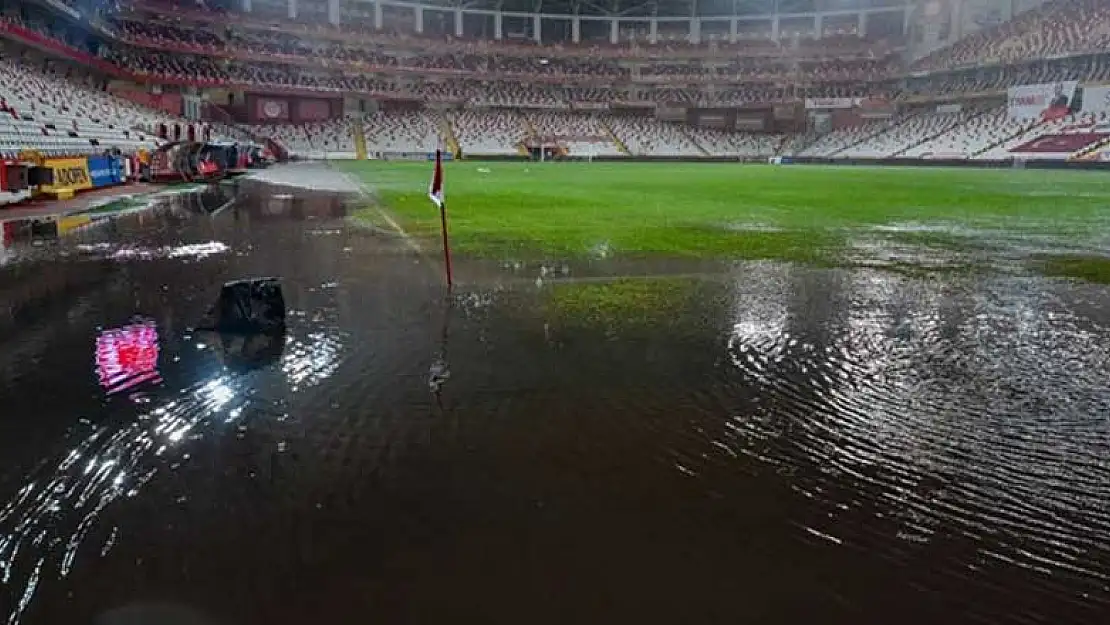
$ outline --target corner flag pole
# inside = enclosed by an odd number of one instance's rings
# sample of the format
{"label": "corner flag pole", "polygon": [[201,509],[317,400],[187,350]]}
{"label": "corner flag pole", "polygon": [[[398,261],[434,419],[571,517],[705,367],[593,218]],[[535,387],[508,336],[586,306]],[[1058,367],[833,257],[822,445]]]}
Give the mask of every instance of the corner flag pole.
{"label": "corner flag pole", "polygon": [[448,230],[446,212],[446,203],[440,205],[441,226],[445,266],[447,285],[450,290],[453,286],[453,274],[450,249],[449,245]]}
{"label": "corner flag pole", "polygon": [[449,242],[445,199],[443,188],[442,150],[437,148],[435,156],[435,163],[433,175],[429,190],[429,198],[439,208],[441,219],[441,229],[447,285],[450,290],[453,286],[453,275]]}

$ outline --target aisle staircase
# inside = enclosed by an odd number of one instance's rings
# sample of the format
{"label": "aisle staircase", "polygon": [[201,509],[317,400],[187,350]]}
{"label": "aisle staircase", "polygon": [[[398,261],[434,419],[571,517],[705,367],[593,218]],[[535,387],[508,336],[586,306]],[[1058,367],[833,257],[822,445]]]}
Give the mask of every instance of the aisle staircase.
{"label": "aisle staircase", "polygon": [[1044,122],[1037,120],[1026,126],[1023,126],[1017,131],[1006,136],[998,141],[993,142],[972,154],[970,158],[974,158],[986,153],[995,148],[1001,146],[1014,139],[1019,137],[1035,128]]}
{"label": "aisle staircase", "polygon": [[700,143],[696,138],[684,129],[680,129],[682,134],[686,139],[690,141],[692,145],[700,151],[702,156],[712,156],[710,152],[703,146]]}
{"label": "aisle staircase", "polygon": [[361,117],[355,117],[352,121],[350,129],[355,149],[356,160],[368,160],[368,154],[366,142],[364,125]]}
{"label": "aisle staircase", "polygon": [[463,156],[458,139],[451,122],[446,116],[440,118],[439,128],[441,136],[451,154],[456,158],[460,158]]}
{"label": "aisle staircase", "polygon": [[869,134],[858,140],[835,151],[827,156],[833,157],[869,141],[874,138],[878,137],[891,131],[914,118],[916,115],[911,115],[895,120],[891,120],[891,122],[884,125],[877,131]]}
{"label": "aisle staircase", "polygon": [[960,122],[959,121],[943,128],[937,132],[927,135],[902,149],[897,151],[890,155],[890,157],[900,157],[910,150],[915,148],[969,123],[988,113],[984,110]]}
{"label": "aisle staircase", "polygon": [[619,138],[609,125],[604,120],[600,120],[601,126],[617,147],[621,153],[627,156],[632,156],[632,154],[625,143]]}
{"label": "aisle staircase", "polygon": [[523,119],[528,136],[537,137],[539,134],[537,129],[530,119],[528,119],[527,115],[523,115]]}
{"label": "aisle staircase", "polygon": [[1077,161],[1098,160],[1103,149],[1107,148],[1110,144],[1110,136],[1104,139],[1088,145],[1071,155],[1068,159],[1070,161]]}
{"label": "aisle staircase", "polygon": [[811,132],[801,136],[783,135],[782,139],[775,151],[775,156],[793,156],[803,151],[815,143],[822,136]]}

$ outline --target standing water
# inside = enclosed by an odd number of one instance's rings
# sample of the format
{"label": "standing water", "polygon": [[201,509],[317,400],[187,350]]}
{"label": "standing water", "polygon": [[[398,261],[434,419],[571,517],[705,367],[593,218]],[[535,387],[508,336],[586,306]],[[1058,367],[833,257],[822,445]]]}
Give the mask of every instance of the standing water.
{"label": "standing water", "polygon": [[[447,300],[435,261],[386,236],[347,225],[345,194],[245,184],[159,199],[151,209],[98,219],[62,237],[51,223],[6,225],[0,340],[0,613],[8,623],[503,623],[1095,623],[1110,610],[1110,361],[1110,290],[1086,283],[998,274],[903,275],[872,269],[817,269],[772,262],[648,271],[614,263],[552,271],[462,263],[462,287]],[[192,330],[226,280],[258,275],[281,275],[290,312],[284,337],[248,340]]]}

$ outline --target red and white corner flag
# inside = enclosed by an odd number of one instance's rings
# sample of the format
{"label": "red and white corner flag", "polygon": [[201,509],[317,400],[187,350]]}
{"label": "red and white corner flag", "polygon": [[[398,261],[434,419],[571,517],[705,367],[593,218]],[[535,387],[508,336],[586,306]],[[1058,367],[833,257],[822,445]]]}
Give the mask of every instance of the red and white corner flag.
{"label": "red and white corner flag", "polygon": [[435,155],[435,162],[433,174],[430,184],[428,195],[432,202],[438,207],[442,209],[444,205],[443,176],[442,155],[442,151],[437,149]]}
{"label": "red and white corner flag", "polygon": [[444,192],[444,184],[442,158],[442,149],[437,148],[435,155],[435,162],[433,174],[429,187],[428,195],[431,200],[439,209],[441,220],[441,228],[444,257],[446,279],[449,290],[453,285],[453,278],[446,211]]}

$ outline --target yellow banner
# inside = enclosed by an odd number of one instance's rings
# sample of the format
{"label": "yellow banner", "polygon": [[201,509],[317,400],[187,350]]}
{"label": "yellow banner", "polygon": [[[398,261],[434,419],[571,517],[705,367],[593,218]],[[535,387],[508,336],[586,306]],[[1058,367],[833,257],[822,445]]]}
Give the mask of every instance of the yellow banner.
{"label": "yellow banner", "polygon": [[57,194],[92,188],[87,162],[84,158],[74,158],[70,159],[47,159],[42,166],[52,169],[54,181],[52,185],[45,185],[40,189],[44,192]]}

